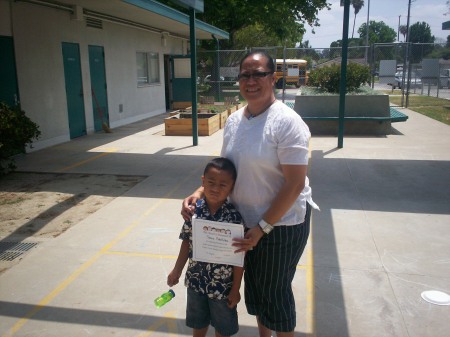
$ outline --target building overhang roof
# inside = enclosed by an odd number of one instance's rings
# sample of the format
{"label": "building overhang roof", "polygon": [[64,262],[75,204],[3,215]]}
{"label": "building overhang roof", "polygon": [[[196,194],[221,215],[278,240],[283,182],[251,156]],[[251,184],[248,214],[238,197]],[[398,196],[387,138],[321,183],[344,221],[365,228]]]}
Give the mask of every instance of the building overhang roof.
{"label": "building overhang roof", "polygon": [[[161,33],[189,40],[190,38],[190,16],[170,7],[153,0],[59,0],[55,1],[51,0],[21,0],[32,3],[49,4],[55,6],[63,6],[71,10],[81,12],[85,16],[132,26],[157,33]],[[196,29],[196,39],[202,40],[213,39],[214,37],[218,39],[229,39],[229,34],[218,28],[196,19],[195,23]]]}
{"label": "building overhang roof", "polygon": [[450,30],[450,21],[445,21],[447,22],[443,22],[442,25],[442,30]]}

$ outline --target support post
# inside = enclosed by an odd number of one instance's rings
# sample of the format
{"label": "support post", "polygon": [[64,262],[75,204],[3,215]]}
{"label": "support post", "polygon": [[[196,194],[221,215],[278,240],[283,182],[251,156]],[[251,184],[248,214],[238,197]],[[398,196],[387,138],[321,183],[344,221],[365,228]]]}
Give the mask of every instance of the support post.
{"label": "support post", "polygon": [[285,100],[285,89],[287,74],[286,55],[287,55],[286,50],[286,46],[284,46],[283,51],[283,79],[282,84],[283,82],[282,91],[282,101],[284,104]]}
{"label": "support post", "polygon": [[215,96],[217,101],[221,101],[221,91],[220,70],[220,47],[219,40],[214,36],[216,35],[212,34],[212,38],[215,40],[216,44],[216,49],[214,65],[214,71],[213,71],[211,79],[214,86],[215,92]]}
{"label": "support post", "polygon": [[[406,100],[405,107],[408,108],[409,100],[410,83],[411,75],[411,53],[410,32],[410,16],[411,0],[409,0],[408,7],[407,28],[407,40],[406,38],[408,49],[407,56],[407,60],[406,64],[407,64],[408,73],[406,87]],[[405,78],[405,73],[406,69],[404,67],[403,72],[403,78]],[[404,83],[403,81],[403,85],[404,87]],[[401,89],[404,90],[404,88]]]}
{"label": "support post", "polygon": [[[369,36],[369,24],[370,0],[368,0],[367,11],[366,31],[365,44],[366,45],[365,50],[365,56],[366,66],[368,62]],[[372,81],[373,83],[373,78]]]}
{"label": "support post", "polygon": [[341,3],[344,2],[344,15],[343,26],[342,49],[341,72],[340,88],[339,111],[339,119],[338,142],[338,148],[343,148],[344,125],[345,109],[346,82],[347,67],[348,51],[348,38],[349,20],[349,16],[350,0],[341,0]]}
{"label": "support post", "polygon": [[190,14],[190,42],[191,64],[191,70],[192,106],[192,126],[193,146],[198,146],[198,121],[197,98],[197,79],[196,43],[195,20],[195,9],[191,7],[189,12]]}

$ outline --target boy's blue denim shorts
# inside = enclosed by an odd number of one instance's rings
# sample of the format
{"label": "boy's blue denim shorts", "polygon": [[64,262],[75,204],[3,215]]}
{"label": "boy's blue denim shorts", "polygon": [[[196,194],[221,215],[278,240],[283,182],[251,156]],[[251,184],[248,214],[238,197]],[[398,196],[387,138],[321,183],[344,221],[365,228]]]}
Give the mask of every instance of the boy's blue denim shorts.
{"label": "boy's blue denim shorts", "polygon": [[187,287],[186,325],[189,327],[195,329],[202,329],[210,325],[214,327],[218,333],[219,333],[223,336],[230,336],[235,334],[239,331],[237,311],[237,307],[230,309],[227,305],[227,299],[221,300],[215,300],[209,299],[207,295],[198,293]]}

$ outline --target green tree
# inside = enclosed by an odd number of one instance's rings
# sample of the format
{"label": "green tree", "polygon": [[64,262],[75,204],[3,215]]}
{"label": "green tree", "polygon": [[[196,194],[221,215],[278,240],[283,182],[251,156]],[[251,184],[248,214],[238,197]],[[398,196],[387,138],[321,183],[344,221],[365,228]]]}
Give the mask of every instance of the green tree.
{"label": "green tree", "polygon": [[[369,44],[378,43],[391,43],[395,42],[397,36],[396,31],[392,28],[388,26],[382,21],[378,22],[371,20],[369,23]],[[361,39],[365,38],[367,29],[367,24],[363,23],[358,30]]]}
{"label": "green tree", "polygon": [[414,43],[434,43],[435,39],[435,38],[431,33],[431,29],[429,25],[425,22],[418,22],[410,26],[410,29],[408,41]]}
{"label": "green tree", "polygon": [[445,60],[449,60],[450,58],[450,48],[448,43],[448,41],[446,46],[436,45],[432,52],[428,55],[430,58],[434,58],[439,59],[441,58]]}
{"label": "green tree", "polygon": [[407,30],[407,26],[405,25],[401,25],[399,28],[400,33],[403,35],[403,41],[406,41]]}
{"label": "green tree", "polygon": [[308,62],[307,65],[308,69],[312,69],[313,65],[317,63],[317,62],[321,57],[317,51],[311,47],[309,40],[305,40],[307,41],[302,42],[298,45],[297,54],[295,57],[299,59],[304,59]]}
{"label": "green tree", "polygon": [[257,23],[241,29],[235,32],[234,37],[234,43],[233,48],[238,49],[242,49],[254,47],[274,46],[278,46],[283,44],[280,40],[275,34],[270,32],[266,32],[264,28],[261,24]]}
{"label": "green tree", "polygon": [[434,49],[434,45],[435,37],[431,33],[431,29],[429,25],[425,22],[418,22],[410,26],[409,36],[408,41],[413,43],[411,51],[411,58],[412,62],[416,63],[421,61],[425,57],[432,53]]}
{"label": "green tree", "polygon": [[[358,58],[364,58],[365,49],[363,48],[356,48],[365,45],[364,39],[360,38],[349,38],[348,41],[348,46],[349,50],[348,53],[348,57],[353,59]],[[330,49],[329,56],[331,58],[341,57],[342,40],[335,40],[337,41],[333,41],[330,45]]]}
{"label": "green tree", "polygon": [[352,33],[352,39],[354,36],[354,32],[356,16],[364,5],[364,0],[351,0],[352,5],[354,9],[354,19]]}
{"label": "green tree", "polygon": [[[265,31],[278,37],[279,41],[288,41],[288,43],[294,43],[300,41],[305,31],[305,23],[311,26],[319,26],[317,15],[319,10],[330,7],[326,0],[310,0],[306,1],[290,0],[268,0],[264,1],[256,0],[205,0],[204,9],[204,13],[199,13],[195,16],[199,19],[226,31],[230,34],[230,40],[221,42],[224,48],[229,48],[234,47],[235,34],[242,29],[257,24],[263,27]],[[166,0],[159,1],[167,4],[172,7],[176,7],[172,1]],[[204,47],[213,47],[207,45],[215,42],[208,41]],[[178,8],[182,11],[186,11],[184,8]]]}

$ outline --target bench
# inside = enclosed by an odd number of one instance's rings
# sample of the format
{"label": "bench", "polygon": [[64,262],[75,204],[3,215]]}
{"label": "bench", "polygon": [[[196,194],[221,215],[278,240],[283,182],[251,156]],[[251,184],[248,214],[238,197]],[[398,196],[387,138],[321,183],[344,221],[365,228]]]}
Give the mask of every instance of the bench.
{"label": "bench", "polygon": [[[347,116],[343,118],[346,120],[350,120],[361,121],[365,120],[376,121],[382,121],[401,122],[406,121],[409,117],[405,114],[390,106],[390,116],[384,117],[367,117],[369,116],[361,117],[355,117]],[[302,119],[306,121],[309,120],[316,120],[314,121],[322,120],[326,120],[330,121],[335,120],[339,120],[339,116],[321,116],[323,117],[317,116],[313,117],[309,116],[302,116]],[[285,102],[286,105],[294,110],[294,102]]]}
{"label": "bench", "polygon": [[407,120],[408,118],[409,117],[405,114],[392,107],[390,107],[390,112],[391,122],[403,122]]}
{"label": "bench", "polygon": [[[344,130],[346,134],[359,135],[384,135],[392,133],[391,123],[396,122],[402,122],[407,120],[408,116],[394,108],[389,107],[390,113],[386,116],[344,116],[345,126]],[[334,135],[338,134],[339,126],[339,116],[331,116],[301,116],[302,118],[309,127],[312,133],[318,135]],[[294,102],[286,102],[285,104],[295,110],[294,108],[295,104]]]}

